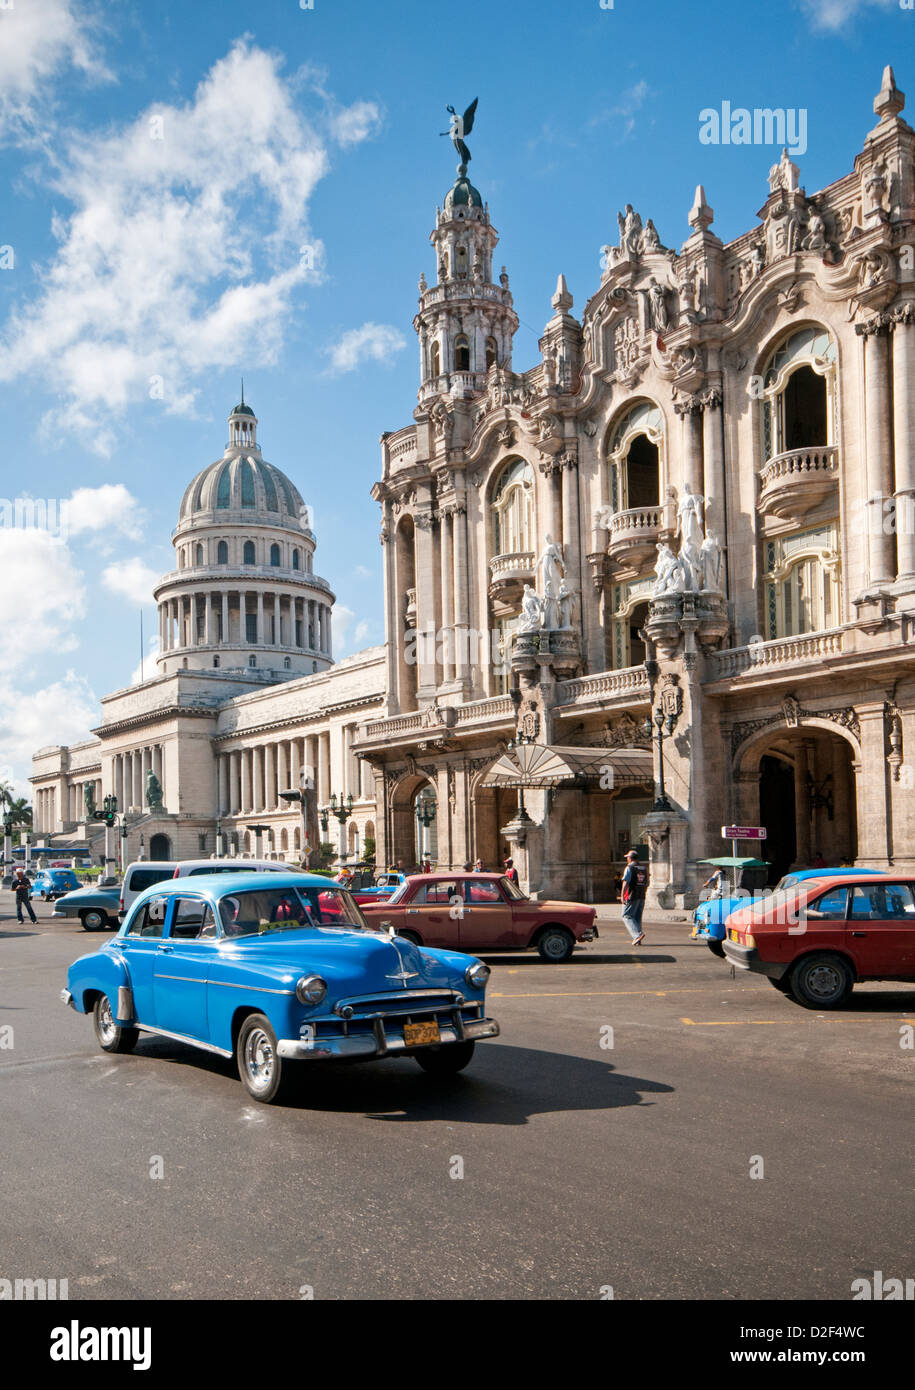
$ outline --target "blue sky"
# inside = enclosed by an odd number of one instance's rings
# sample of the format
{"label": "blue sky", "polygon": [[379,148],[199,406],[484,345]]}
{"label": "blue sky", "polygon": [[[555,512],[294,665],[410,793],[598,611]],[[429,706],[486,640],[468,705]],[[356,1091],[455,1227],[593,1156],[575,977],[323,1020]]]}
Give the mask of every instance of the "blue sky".
{"label": "blue sky", "polygon": [[[684,241],[695,184],[703,183],[725,241],[753,225],[777,149],[699,143],[699,111],[722,105],[806,110],[808,148],[797,159],[808,194],[848,171],[868,129],[884,63],[893,63],[902,90],[914,82],[915,12],[894,0],[777,0],[764,6],[592,0],[451,0],[316,0],[308,11],[295,0],[183,0],[0,0],[0,252],[13,263],[0,271],[0,370],[5,431],[0,497],[73,498],[68,541],[0,526],[0,614],[7,643],[0,689],[0,776],[23,785],[34,746],[86,736],[102,693],[129,684],[139,663],[139,613],[151,577],[172,568],[171,531],[187,480],[222,452],[241,374],[258,417],[264,455],[292,477],[315,512],[316,567],[337,590],[336,655],[383,639],[377,509],[368,492],[379,471],[378,435],[410,423],[418,377],[413,321],[419,272],[434,276],[429,230],[455,170],[444,105],[479,100],[471,176],[489,202],[522,324],[515,341],[515,368],[532,366],[558,272],[565,272],[579,312],[599,284],[601,245],[617,239],[616,211],[630,201],[672,247]],[[143,606],[147,637],[157,630],[150,599]]]}

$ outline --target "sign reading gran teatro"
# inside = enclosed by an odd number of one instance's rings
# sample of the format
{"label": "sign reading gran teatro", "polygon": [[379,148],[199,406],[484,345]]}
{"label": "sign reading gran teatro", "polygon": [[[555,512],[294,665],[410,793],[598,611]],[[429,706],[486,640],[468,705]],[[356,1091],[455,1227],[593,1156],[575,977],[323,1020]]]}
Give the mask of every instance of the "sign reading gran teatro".
{"label": "sign reading gran teatro", "polygon": [[[902,117],[904,99],[888,67],[874,105],[877,120],[845,177],[809,195],[787,152],[770,167],[755,225],[727,245],[713,233],[713,210],[699,187],[680,251],[665,246],[653,221],[626,204],[599,283],[579,318],[561,275],[534,365],[516,372],[511,355],[517,320],[506,270],[493,271],[497,234],[468,170],[475,103],[451,123],[459,173],[434,221],[432,279],[419,278],[420,383],[413,424],[382,437],[382,475],[372,491],[381,508],[386,644],[332,665],[330,585],[311,570],[315,542],[292,482],[262,459],[250,406],[235,407],[226,454],[190,483],[176,533],[177,569],[157,586],[163,641],[156,679],[108,697],[92,744],[43,750],[34,768],[39,830],[69,832],[79,822],[84,782],[128,807],[132,854],[143,829],[172,853],[210,852],[217,841],[252,850],[250,819],[268,827],[262,853],[300,854],[299,809],[280,795],[311,775],[320,805],[355,798],[339,844],[354,854],[372,838],[379,864],[429,857],[442,867],[514,858],[523,885],[535,893],[606,899],[626,848],[648,845],[652,899],[676,905],[694,896],[703,858],[721,851],[721,826],[763,826],[774,873],[815,858],[915,870],[915,132]],[[158,808],[143,801],[150,769],[162,789]]]}

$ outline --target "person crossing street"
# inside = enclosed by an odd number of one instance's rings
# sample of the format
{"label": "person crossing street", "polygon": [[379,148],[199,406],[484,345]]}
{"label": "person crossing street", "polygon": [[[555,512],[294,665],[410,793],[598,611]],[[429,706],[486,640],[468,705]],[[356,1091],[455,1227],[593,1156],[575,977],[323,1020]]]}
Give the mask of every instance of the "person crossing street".
{"label": "person crossing street", "polygon": [[15,896],[17,919],[19,923],[23,925],[23,905],[28,913],[32,923],[36,923],[37,919],[30,901],[31,889],[30,881],[25,875],[24,870],[20,868],[16,870],[12,886]]}
{"label": "person crossing street", "polygon": [[626,854],[627,865],[623,875],[622,890],[622,920],[632,940],[632,945],[638,945],[644,938],[641,922],[648,881],[647,869],[640,863],[638,855],[634,849],[630,849]]}

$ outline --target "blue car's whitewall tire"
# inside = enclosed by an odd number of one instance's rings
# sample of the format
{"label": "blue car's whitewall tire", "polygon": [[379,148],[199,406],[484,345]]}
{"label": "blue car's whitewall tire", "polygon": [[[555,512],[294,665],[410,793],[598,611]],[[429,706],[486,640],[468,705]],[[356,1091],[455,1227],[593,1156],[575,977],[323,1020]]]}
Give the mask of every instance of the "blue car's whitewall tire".
{"label": "blue car's whitewall tire", "polygon": [[243,1021],[239,1031],[236,1048],[236,1059],[240,1078],[248,1092],[254,1099],[264,1103],[269,1103],[279,1098],[287,1087],[291,1066],[278,1055],[276,1035],[269,1021],[264,1015],[255,1013],[247,1016]]}
{"label": "blue car's whitewall tire", "polygon": [[139,1032],[136,1028],[120,1026],[116,1024],[107,995],[101,995],[96,1000],[93,1010],[93,1023],[97,1040],[101,1048],[107,1052],[116,1053],[123,1053],[131,1051],[138,1040]]}

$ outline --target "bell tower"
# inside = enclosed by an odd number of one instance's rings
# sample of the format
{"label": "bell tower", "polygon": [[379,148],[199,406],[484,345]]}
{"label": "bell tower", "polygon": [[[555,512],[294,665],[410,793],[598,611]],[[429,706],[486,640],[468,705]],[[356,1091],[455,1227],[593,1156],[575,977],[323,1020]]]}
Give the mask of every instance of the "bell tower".
{"label": "bell tower", "polygon": [[422,274],[419,283],[419,310],[413,321],[420,343],[421,384],[417,399],[423,408],[442,395],[465,398],[485,392],[487,372],[492,366],[510,368],[513,337],[518,326],[507,274],[503,266],[497,284],[493,282],[492,260],[499,238],[490,221],[488,207],[467,176],[467,163],[458,165],[458,176],[436,213],[435,227],[430,237],[436,256],[436,282],[430,286]]}

